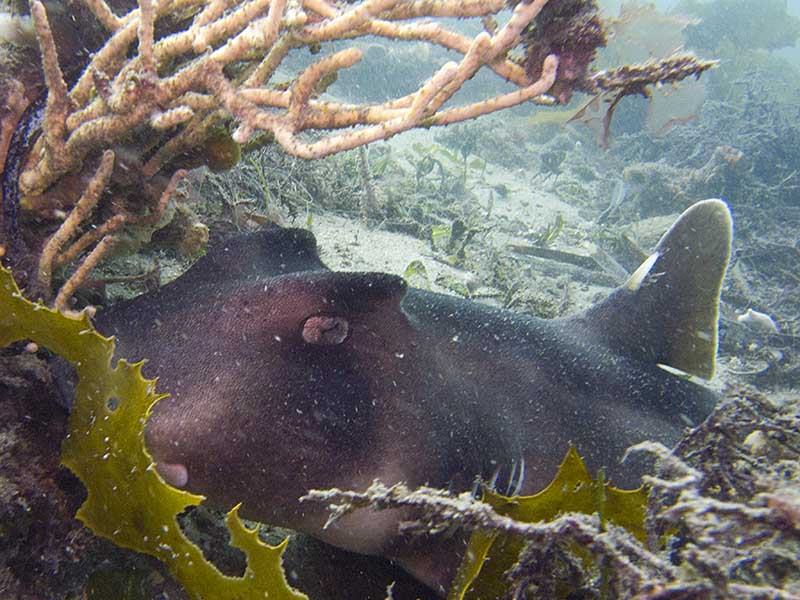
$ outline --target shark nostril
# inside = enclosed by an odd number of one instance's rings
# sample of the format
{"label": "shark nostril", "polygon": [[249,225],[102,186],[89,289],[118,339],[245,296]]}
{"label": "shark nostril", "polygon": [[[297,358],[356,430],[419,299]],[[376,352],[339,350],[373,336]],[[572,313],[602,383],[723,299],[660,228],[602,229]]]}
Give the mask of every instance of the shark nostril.
{"label": "shark nostril", "polygon": [[184,488],[188,482],[188,471],[185,465],[178,463],[157,462],[156,465],[156,469],[166,483],[176,488]]}
{"label": "shark nostril", "polygon": [[307,318],[303,325],[302,337],[305,342],[316,345],[337,345],[342,343],[346,338],[349,332],[349,323],[345,318],[339,317],[318,315]]}

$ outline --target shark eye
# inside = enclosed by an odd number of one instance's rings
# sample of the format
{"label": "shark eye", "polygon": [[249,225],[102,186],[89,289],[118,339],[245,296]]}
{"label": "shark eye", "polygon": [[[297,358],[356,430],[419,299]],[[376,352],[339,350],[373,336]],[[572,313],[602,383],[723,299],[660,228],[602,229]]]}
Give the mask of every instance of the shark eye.
{"label": "shark eye", "polygon": [[303,325],[302,337],[305,342],[316,345],[337,345],[342,343],[346,339],[349,332],[349,323],[345,318],[331,316],[318,315],[307,318]]}

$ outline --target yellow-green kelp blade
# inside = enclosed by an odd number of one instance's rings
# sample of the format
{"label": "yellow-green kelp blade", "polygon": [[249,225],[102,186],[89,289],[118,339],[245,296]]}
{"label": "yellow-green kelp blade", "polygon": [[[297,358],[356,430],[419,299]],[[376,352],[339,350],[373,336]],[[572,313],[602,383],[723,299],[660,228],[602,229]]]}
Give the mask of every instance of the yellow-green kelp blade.
{"label": "yellow-green kelp blade", "polygon": [[[600,513],[603,522],[610,521],[626,529],[641,541],[646,539],[645,518],[647,490],[640,488],[633,490],[620,490],[609,485],[602,479],[593,479],[575,448],[571,446],[552,482],[538,494],[510,498],[485,490],[483,500],[491,505],[498,513],[522,522],[532,523],[549,521],[566,512],[578,512],[586,514]],[[448,600],[493,600],[504,596],[506,585],[503,574],[516,563],[524,542],[518,537],[479,531],[471,536],[466,553],[448,596]]]}
{"label": "yellow-green kelp blade", "polygon": [[109,539],[118,545],[157,557],[166,564],[191,597],[219,600],[271,599],[276,600],[307,598],[287,584],[281,565],[281,555],[286,543],[274,547],[261,543],[255,531],[248,530],[236,515],[237,507],[229,512],[227,522],[233,544],[246,554],[248,566],[242,578],[225,576],[203,557],[202,552],[181,531],[175,517],[188,506],[199,504],[204,498],[170,487],[159,477],[144,444],[144,427],[152,407],[162,396],[157,395],[154,380],[145,380],[141,372],[142,363],[130,364],[122,360],[112,367],[115,344],[113,338],[105,338],[95,331],[85,313],[78,317],[68,316],[29,301],[22,296],[9,271],[0,266],[0,348],[26,338],[72,362],[79,378],[67,436],[62,447],[62,462],[80,478],[87,489],[88,497],[76,516],[96,534]]}

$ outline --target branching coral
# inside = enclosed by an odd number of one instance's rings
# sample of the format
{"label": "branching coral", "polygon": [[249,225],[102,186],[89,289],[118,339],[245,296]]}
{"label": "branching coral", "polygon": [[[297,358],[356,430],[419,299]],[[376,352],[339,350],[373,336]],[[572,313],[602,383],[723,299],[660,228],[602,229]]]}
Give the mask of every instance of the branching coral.
{"label": "branching coral", "polygon": [[[67,85],[46,10],[39,0],[31,1],[31,14],[39,44],[48,96],[40,133],[3,202],[14,205],[20,192],[25,207],[53,206],[52,194],[59,194],[57,215],[72,210],[41,257],[35,289],[49,298],[53,262],[51,250],[92,222],[97,229],[68,253],[70,261],[94,244],[99,255],[114,245],[100,241],[133,219],[158,212],[163,191],[174,172],[182,166],[181,159],[219,133],[220,122],[232,127],[234,141],[254,145],[275,141],[290,154],[312,159],[384,139],[410,128],[450,124],[528,101],[553,102],[545,96],[558,80],[557,96],[566,100],[573,89],[594,90],[629,88],[628,72],[591,74],[588,67],[604,37],[593,1],[553,2],[538,0],[516,3],[504,25],[488,27],[488,19],[506,8],[504,0],[362,0],[344,5],[321,0],[141,0],[124,15],[116,15],[104,0],[87,0],[83,2],[107,31],[107,38],[72,85]],[[355,45],[319,58],[286,83],[277,72],[291,52],[302,47],[318,53],[324,43],[367,37],[424,42],[461,53],[461,61],[445,63],[414,92],[379,104],[355,105],[319,96],[341,70],[354,66],[363,56]],[[71,204],[68,180],[82,190],[81,172],[94,169],[107,149],[115,153],[110,189],[112,211],[92,211],[89,200]],[[459,107],[449,102],[464,83],[486,67],[520,89]],[[679,79],[705,70],[712,64],[688,57],[676,68],[674,59],[633,69],[637,86]],[[449,17],[483,19],[489,29],[472,37],[455,30],[440,19]],[[311,139],[303,132],[343,130]],[[511,52],[522,44],[527,50],[524,58],[514,57]]]}

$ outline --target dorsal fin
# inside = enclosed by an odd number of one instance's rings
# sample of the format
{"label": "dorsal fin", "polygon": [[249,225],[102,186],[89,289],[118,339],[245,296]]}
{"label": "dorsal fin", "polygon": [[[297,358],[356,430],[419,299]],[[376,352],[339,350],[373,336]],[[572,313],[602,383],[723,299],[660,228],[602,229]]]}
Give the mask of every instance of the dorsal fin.
{"label": "dorsal fin", "polygon": [[318,257],[315,237],[311,232],[302,229],[284,228],[274,226],[250,233],[234,235],[217,244],[188,271],[178,281],[184,281],[184,285],[206,285],[236,280],[243,280],[267,277],[302,271],[327,270]]}
{"label": "dorsal fin", "polygon": [[661,239],[654,253],[636,271],[624,285],[616,290],[604,301],[568,320],[617,352],[655,363],[662,364],[708,379],[713,375],[718,341],[719,292],[730,258],[733,227],[730,211],[725,201],[712,199],[696,203],[684,212]]}
{"label": "dorsal fin", "polygon": [[128,329],[135,328],[143,322],[161,318],[170,311],[179,310],[194,299],[201,298],[206,302],[215,297],[222,297],[238,286],[267,279],[271,277],[304,271],[328,271],[326,267],[318,257],[315,238],[311,232],[300,229],[287,229],[274,226],[251,233],[235,235],[216,244],[185,273],[155,292],[117,303],[112,308],[99,311],[95,321],[97,328],[109,334],[119,334]]}

